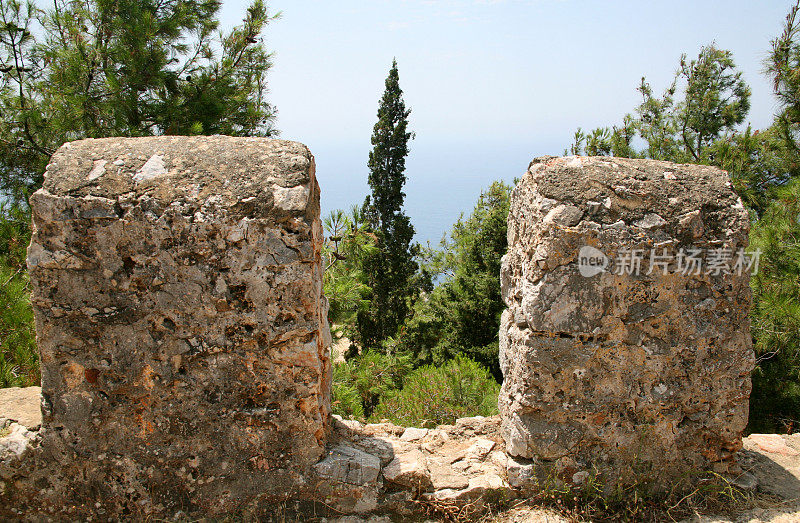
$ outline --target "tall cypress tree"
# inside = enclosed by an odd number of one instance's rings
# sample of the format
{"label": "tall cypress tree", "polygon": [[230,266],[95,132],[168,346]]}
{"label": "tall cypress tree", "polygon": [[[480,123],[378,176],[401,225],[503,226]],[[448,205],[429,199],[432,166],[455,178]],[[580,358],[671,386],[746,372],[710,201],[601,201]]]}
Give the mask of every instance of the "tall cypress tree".
{"label": "tall cypress tree", "polygon": [[360,312],[357,319],[357,329],[361,345],[366,348],[378,346],[382,342],[395,335],[406,317],[415,294],[414,276],[418,267],[414,259],[418,246],[412,244],[414,230],[409,218],[403,211],[405,175],[405,159],[409,152],[408,143],[414,136],[408,129],[408,117],[410,113],[403,100],[396,60],[394,60],[385,84],[385,89],[378,110],[378,121],[375,125],[371,140],[373,147],[368,161],[371,196],[367,197],[364,206],[365,215],[378,239],[378,250],[366,259],[364,268],[371,288],[370,307]]}

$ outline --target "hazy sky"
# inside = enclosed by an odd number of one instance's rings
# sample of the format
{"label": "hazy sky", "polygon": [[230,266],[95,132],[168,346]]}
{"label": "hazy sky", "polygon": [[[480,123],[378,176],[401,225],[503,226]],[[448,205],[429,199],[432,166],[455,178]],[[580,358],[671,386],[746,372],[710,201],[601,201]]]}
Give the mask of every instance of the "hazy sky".
{"label": "hazy sky", "polygon": [[[495,179],[510,180],[524,172],[533,156],[560,153],[570,142],[574,129],[617,123],[640,102],[636,87],[645,75],[658,93],[666,87],[684,52],[695,57],[702,46],[713,42],[730,51],[753,91],[750,121],[756,128],[768,125],[777,106],[762,71],[770,40],[779,34],[784,16],[794,1],[784,0],[671,1],[481,0],[365,0],[357,1],[271,0],[271,10],[284,12],[269,28],[265,37],[276,61],[269,78],[271,100],[279,110],[277,125],[283,138],[305,142],[316,156],[324,210],[361,202],[367,192],[366,165],[379,97],[393,56],[397,58],[407,105],[412,109],[411,128],[416,132],[407,166],[407,208],[421,240],[437,239],[458,216],[458,212],[470,210],[482,188]],[[223,0],[223,23],[228,26],[241,20],[247,1]]]}

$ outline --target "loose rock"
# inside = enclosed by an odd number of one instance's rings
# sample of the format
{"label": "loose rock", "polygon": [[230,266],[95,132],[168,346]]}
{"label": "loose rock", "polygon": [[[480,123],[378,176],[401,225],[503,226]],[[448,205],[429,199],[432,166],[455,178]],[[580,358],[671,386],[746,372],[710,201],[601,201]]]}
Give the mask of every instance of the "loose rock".
{"label": "loose rock", "polygon": [[41,401],[41,387],[28,387],[24,388],[14,387],[0,389],[0,426],[3,420],[14,422],[30,430],[37,430],[41,425],[42,420]]}
{"label": "loose rock", "polygon": [[320,477],[354,485],[363,485],[375,483],[381,470],[381,464],[379,458],[351,446],[340,444],[332,449],[325,459],[314,466],[315,471]]}
{"label": "loose rock", "polygon": [[425,457],[420,450],[412,450],[396,455],[394,458],[383,470],[383,477],[388,481],[422,491],[426,490],[432,486],[430,475]]}

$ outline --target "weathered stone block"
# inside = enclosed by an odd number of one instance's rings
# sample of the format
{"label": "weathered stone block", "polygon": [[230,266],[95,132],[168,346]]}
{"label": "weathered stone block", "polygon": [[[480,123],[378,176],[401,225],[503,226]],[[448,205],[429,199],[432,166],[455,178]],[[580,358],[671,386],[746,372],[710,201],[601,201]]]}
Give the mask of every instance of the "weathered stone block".
{"label": "weathered stone block", "polygon": [[508,308],[502,315],[500,353],[504,381],[499,402],[508,454],[552,463],[555,472],[565,477],[594,468],[612,479],[650,478],[657,483],[677,480],[690,471],[735,471],[734,453],[741,447],[741,436],[747,420],[750,373],[754,364],[748,317],[751,299],[747,266],[756,259],[739,256],[747,245],[749,218],[724,171],[710,167],[613,158],[547,157],[534,160],[514,191],[508,223],[509,250],[502,264],[502,293]]}
{"label": "weathered stone block", "polygon": [[86,140],[66,144],[55,153],[48,167],[43,188],[31,197],[34,231],[28,255],[42,374],[44,449],[60,449],[63,476],[100,491],[94,497],[107,499],[109,513],[136,506],[182,507],[210,514],[225,512],[245,501],[272,495],[289,495],[324,452],[330,386],[329,335],[322,289],[321,245],[323,241],[313,157],[304,145],[287,141],[216,136]]}

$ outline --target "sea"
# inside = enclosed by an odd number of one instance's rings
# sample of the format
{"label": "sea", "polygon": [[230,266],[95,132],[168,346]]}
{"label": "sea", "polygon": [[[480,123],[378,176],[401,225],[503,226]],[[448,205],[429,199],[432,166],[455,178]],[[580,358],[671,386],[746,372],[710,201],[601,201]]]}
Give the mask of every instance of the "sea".
{"label": "sea", "polygon": [[[543,154],[560,154],[564,151],[531,143],[496,143],[486,140],[473,143],[451,143],[411,142],[409,155],[406,162],[405,210],[415,228],[415,241],[436,246],[462,214],[469,216],[483,190],[497,179],[511,184],[525,173],[532,159]],[[321,188],[321,207],[323,217],[335,209],[349,209],[354,205],[361,205],[369,192],[367,163],[370,147],[368,143],[330,145],[322,143],[309,145],[315,157],[317,169],[317,178]]]}

